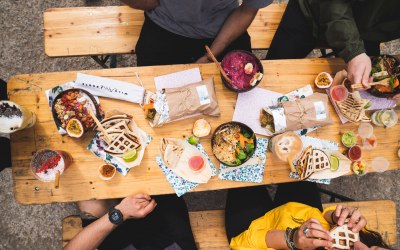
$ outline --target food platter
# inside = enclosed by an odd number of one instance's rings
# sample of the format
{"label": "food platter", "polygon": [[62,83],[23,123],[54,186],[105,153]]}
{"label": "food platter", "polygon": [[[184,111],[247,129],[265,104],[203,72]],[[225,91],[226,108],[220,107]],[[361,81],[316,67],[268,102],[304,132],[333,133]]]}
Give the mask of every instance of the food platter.
{"label": "food platter", "polygon": [[88,109],[90,107],[96,115],[97,119],[102,120],[98,103],[92,94],[82,89],[73,88],[63,91],[56,96],[53,101],[51,109],[54,121],[58,127],[65,129],[68,121],[71,119],[77,119],[82,124],[84,132],[86,132],[96,124],[90,115]]}
{"label": "food platter", "polygon": [[400,93],[400,86],[399,82],[400,74],[400,63],[398,59],[392,56],[388,55],[381,55],[383,56],[375,57],[371,57],[372,65],[371,75],[373,78],[373,83],[385,79],[389,79],[389,86],[375,85],[368,89],[369,93],[377,97],[386,98],[390,98]]}
{"label": "food platter", "polygon": [[257,144],[256,137],[252,129],[243,123],[233,121],[222,124],[216,128],[212,136],[211,140],[211,144],[213,153],[219,162],[228,166],[238,166],[243,164],[250,159],[253,155],[255,151]]}

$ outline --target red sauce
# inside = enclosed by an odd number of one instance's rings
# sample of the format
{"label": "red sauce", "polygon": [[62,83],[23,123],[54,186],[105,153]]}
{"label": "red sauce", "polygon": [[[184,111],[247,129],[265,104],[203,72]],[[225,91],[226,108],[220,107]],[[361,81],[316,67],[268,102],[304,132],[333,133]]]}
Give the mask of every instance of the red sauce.
{"label": "red sauce", "polygon": [[194,171],[198,171],[202,169],[204,165],[204,159],[200,156],[194,156],[189,159],[189,167]]}
{"label": "red sauce", "polygon": [[343,86],[339,85],[340,86],[336,86],[331,89],[331,97],[336,101],[342,101],[346,99],[348,95],[348,93],[347,89]]}
{"label": "red sauce", "polygon": [[362,151],[360,147],[356,145],[356,146],[351,147],[348,154],[349,154],[349,156],[350,160],[355,161],[357,161],[361,159],[362,155]]}

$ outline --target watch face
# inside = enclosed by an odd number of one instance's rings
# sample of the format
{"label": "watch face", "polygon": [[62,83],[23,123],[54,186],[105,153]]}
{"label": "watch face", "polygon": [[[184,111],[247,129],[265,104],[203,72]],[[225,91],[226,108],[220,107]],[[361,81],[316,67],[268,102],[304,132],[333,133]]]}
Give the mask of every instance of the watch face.
{"label": "watch face", "polygon": [[121,212],[117,209],[113,208],[111,210],[110,208],[109,215],[109,220],[114,224],[118,225],[122,224],[123,220],[123,216]]}
{"label": "watch face", "polygon": [[111,216],[111,220],[115,222],[117,222],[121,219],[119,213],[117,211],[113,211],[110,216]]}

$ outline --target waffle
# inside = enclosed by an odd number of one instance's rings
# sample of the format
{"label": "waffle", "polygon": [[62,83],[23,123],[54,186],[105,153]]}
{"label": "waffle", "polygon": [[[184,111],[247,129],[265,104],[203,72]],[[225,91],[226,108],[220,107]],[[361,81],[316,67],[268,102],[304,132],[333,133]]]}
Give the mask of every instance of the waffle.
{"label": "waffle", "polygon": [[313,160],[314,171],[321,171],[326,169],[330,169],[330,162],[328,157],[323,151],[318,149],[314,149],[312,152],[312,156]]}
{"label": "waffle", "polygon": [[[108,129],[115,125],[116,124],[121,123],[119,122],[125,121],[128,125],[133,117],[125,114],[123,115],[116,115],[105,119],[101,121],[101,123],[104,129]],[[100,129],[96,126],[95,129],[98,130]]]}
{"label": "waffle", "polygon": [[303,152],[301,156],[297,162],[297,168],[301,179],[303,180],[309,178],[313,173],[327,169],[330,169],[330,163],[329,158],[323,151],[318,149],[314,149],[313,150],[311,146],[308,146]]}
{"label": "waffle", "polygon": [[137,137],[133,135],[126,132],[123,132],[111,142],[108,146],[104,151],[110,154],[117,155],[121,155],[130,150],[137,149],[141,146],[141,145]]}
{"label": "waffle", "polygon": [[359,239],[359,233],[355,233],[353,232],[349,229],[347,224],[343,224],[345,225],[335,227],[330,231],[330,235],[333,239],[333,244],[331,249],[335,249],[348,250],[353,248],[355,242],[360,240]]}

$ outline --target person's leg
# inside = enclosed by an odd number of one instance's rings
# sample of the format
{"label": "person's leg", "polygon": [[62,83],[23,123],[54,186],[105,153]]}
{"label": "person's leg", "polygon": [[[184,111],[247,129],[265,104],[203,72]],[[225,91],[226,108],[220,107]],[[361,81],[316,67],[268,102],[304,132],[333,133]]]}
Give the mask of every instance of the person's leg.
{"label": "person's leg", "polygon": [[380,54],[380,43],[378,42],[368,41],[364,40],[364,47],[368,56],[379,56]]}
{"label": "person's leg", "polygon": [[274,202],[276,207],[285,204],[289,202],[296,202],[308,205],[317,208],[322,211],[322,204],[320,195],[316,183],[305,181],[297,182],[279,184],[275,197]]}
{"label": "person's leg", "polygon": [[294,0],[289,0],[289,2],[276,32],[272,41],[266,57],[267,60],[280,59],[292,59],[303,58],[309,54],[316,46],[316,40],[313,36],[312,31],[312,26],[305,17],[301,10],[298,2]]}
{"label": "person's leg", "polygon": [[189,214],[184,199],[178,197],[174,194],[171,195],[153,196],[157,203],[155,210],[145,218],[143,220],[144,227],[147,231],[140,241],[136,244],[133,245],[139,249],[163,249],[175,243],[182,249],[197,249],[191,228]]}
{"label": "person's leg", "polygon": [[267,191],[265,186],[255,186],[251,187],[232,189],[228,190],[225,212],[225,224],[227,236],[229,241],[234,237],[238,235],[248,228],[252,221],[262,216],[267,212],[273,208],[273,203]]}

